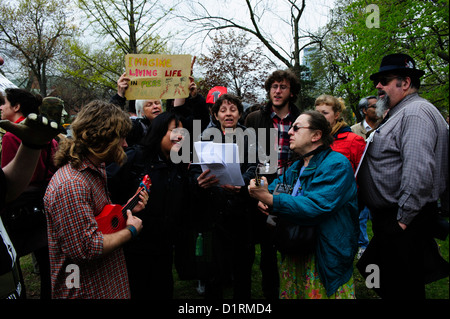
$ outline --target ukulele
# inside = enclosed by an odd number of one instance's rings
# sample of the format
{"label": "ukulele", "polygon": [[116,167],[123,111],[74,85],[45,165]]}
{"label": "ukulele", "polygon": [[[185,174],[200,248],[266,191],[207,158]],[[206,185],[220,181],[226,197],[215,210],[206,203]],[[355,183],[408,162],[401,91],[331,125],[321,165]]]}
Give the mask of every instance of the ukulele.
{"label": "ukulele", "polygon": [[151,181],[148,175],[145,175],[139,186],[137,193],[133,197],[127,204],[123,207],[117,204],[110,204],[105,206],[100,214],[95,217],[98,225],[98,229],[104,234],[108,234],[116,232],[126,227],[127,214],[127,210],[132,210],[137,204],[139,200],[139,196],[140,192],[144,189],[148,192],[151,185]]}

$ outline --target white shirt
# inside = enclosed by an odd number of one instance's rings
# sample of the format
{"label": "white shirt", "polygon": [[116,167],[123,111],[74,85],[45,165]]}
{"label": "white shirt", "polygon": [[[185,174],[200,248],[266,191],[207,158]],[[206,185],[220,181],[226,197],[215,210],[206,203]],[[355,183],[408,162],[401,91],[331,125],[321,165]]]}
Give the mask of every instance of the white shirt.
{"label": "white shirt", "polygon": [[364,119],[362,124],[364,128],[367,132],[373,129],[372,128],[369,124],[368,126],[368,124],[365,119]]}

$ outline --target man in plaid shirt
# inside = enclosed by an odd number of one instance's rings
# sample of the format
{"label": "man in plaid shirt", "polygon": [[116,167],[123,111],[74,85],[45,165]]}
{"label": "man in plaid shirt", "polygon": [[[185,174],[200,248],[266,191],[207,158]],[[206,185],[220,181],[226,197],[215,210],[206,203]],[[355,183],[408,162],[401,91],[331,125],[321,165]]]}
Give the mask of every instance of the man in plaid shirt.
{"label": "man in plaid shirt", "polygon": [[[105,205],[111,204],[107,189],[105,163],[116,162],[121,164],[126,156],[123,149],[126,145],[125,137],[131,128],[131,123],[127,114],[115,105],[99,101],[93,101],[85,106],[78,114],[76,119],[71,126],[73,133],[73,138],[63,140],[55,157],[55,162],[59,168],[49,183],[44,199],[48,228],[48,235],[51,272],[52,298],[119,299],[130,297],[128,280],[125,261],[121,246],[136,236],[142,230],[142,221],[127,211],[127,227],[114,233],[104,234],[99,230],[95,217],[102,212]],[[147,192],[141,191],[140,201],[132,211],[137,212],[144,208],[148,198]]]}
{"label": "man in plaid shirt", "polygon": [[[282,167],[286,165],[291,152],[289,146],[289,137],[288,132],[291,125],[301,113],[294,103],[297,99],[300,89],[300,84],[298,79],[292,71],[288,70],[277,70],[271,74],[265,83],[265,88],[270,101],[261,109],[253,112],[248,115],[245,122],[246,127],[255,129],[258,135],[258,129],[266,129],[266,144],[258,147],[265,147],[266,154],[271,154],[274,150],[278,155],[278,175],[282,173]],[[277,133],[277,140],[274,146],[270,144],[270,129],[275,129]],[[267,176],[269,183],[278,176],[274,174],[271,176]]]}
{"label": "man in plaid shirt", "polygon": [[[438,201],[441,200],[441,209],[448,208],[449,135],[448,126],[443,117],[435,106],[418,94],[421,84],[420,78],[425,75],[425,71],[417,69],[413,57],[403,53],[385,55],[381,61],[379,72],[372,74],[370,78],[378,92],[377,113],[384,118],[374,132],[369,136],[366,150],[361,162],[358,178],[360,199],[371,210],[373,235],[367,248],[356,266],[364,277],[368,276],[367,265],[377,264],[377,272],[380,276],[378,287],[374,290],[384,299],[425,299],[426,295],[425,284],[448,276],[449,264],[441,255],[434,237],[444,240],[448,234],[448,223],[440,227]],[[438,233],[442,227],[443,234]]]}
{"label": "man in plaid shirt", "polygon": [[283,173],[284,169],[288,162],[289,158],[291,155],[291,151],[289,145],[289,140],[290,138],[288,134],[290,127],[295,120],[289,112],[284,118],[280,118],[274,110],[271,115],[272,120],[274,128],[278,131],[278,169],[277,173],[280,175]]}
{"label": "man in plaid shirt", "polygon": [[[300,114],[300,110],[296,107],[294,103],[297,99],[300,89],[300,82],[293,72],[289,70],[277,70],[271,74],[265,83],[265,88],[270,101],[261,109],[253,112],[248,115],[245,122],[246,127],[255,129],[257,135],[260,129],[266,130],[266,141],[265,145],[258,145],[259,148],[264,147],[268,158],[273,158],[269,155],[275,152],[278,156],[277,169],[276,173],[269,175],[265,175],[270,183],[280,174],[282,174],[284,168],[288,163],[289,157],[291,153],[289,146],[289,137],[288,133],[289,129],[292,124]],[[258,211],[254,217],[254,229],[257,234],[261,249],[261,262],[260,266],[262,273],[262,280],[264,297],[268,299],[278,299],[279,287],[279,282],[277,262],[277,253],[272,241],[271,229],[266,225],[266,216]],[[277,138],[274,144],[270,142],[271,131],[277,132]]]}

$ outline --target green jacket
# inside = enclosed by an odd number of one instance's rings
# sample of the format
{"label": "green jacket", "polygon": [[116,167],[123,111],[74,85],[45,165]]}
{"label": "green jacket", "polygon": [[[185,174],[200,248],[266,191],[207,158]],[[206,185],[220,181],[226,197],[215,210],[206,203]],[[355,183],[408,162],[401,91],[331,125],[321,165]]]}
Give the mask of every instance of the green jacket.
{"label": "green jacket", "polygon": [[[273,211],[278,216],[302,225],[317,225],[319,234],[316,249],[316,265],[322,282],[327,291],[328,296],[336,292],[339,287],[350,279],[353,273],[353,261],[358,247],[359,225],[359,213],[357,199],[357,189],[354,174],[350,163],[345,156],[330,149],[326,149],[314,155],[300,177],[300,181],[303,189],[303,196],[294,197],[289,194],[273,195]],[[269,186],[269,191],[273,192],[276,185],[282,181],[284,175],[288,185],[295,185],[299,171],[303,164],[303,159],[293,163],[288,169],[285,174],[276,179]]]}

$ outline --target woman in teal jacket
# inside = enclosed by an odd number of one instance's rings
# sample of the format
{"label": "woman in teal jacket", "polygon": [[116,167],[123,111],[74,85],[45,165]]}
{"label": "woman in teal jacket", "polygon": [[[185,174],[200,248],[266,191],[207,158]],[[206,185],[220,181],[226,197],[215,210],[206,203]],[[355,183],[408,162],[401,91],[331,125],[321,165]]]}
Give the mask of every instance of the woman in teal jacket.
{"label": "woman in teal jacket", "polygon": [[[351,165],[345,156],[330,149],[331,142],[330,127],[324,116],[316,111],[306,111],[299,116],[289,131],[291,149],[300,156],[299,160],[293,163],[285,173],[269,185],[256,186],[253,179],[249,187],[250,195],[259,200],[258,206],[262,212],[273,215],[279,220],[283,219],[302,225],[316,225],[318,236],[314,252],[309,254],[284,254],[280,269],[280,298],[298,298],[302,299],[317,298],[354,298],[353,271],[353,260],[357,250],[359,229],[357,197],[357,189]],[[290,185],[293,189],[287,193],[272,194],[278,184]]]}

